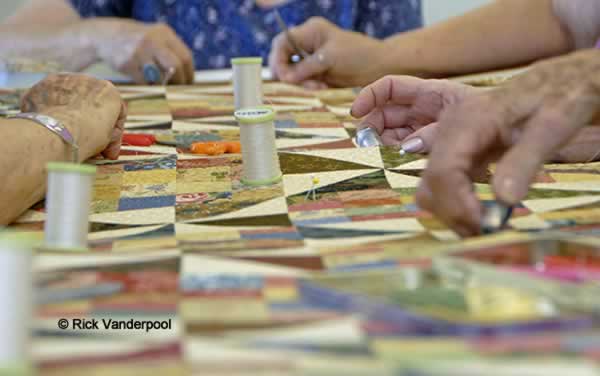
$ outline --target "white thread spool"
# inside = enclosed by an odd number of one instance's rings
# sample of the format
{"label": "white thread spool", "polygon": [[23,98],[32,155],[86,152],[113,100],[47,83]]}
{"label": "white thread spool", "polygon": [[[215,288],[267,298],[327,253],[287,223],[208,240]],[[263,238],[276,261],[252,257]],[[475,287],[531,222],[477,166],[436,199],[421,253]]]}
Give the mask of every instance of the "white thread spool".
{"label": "white thread spool", "polygon": [[231,64],[233,68],[234,100],[236,110],[255,107],[263,105],[263,100],[262,77],[261,73],[262,69],[262,57],[247,57],[245,58],[237,58],[231,59]]}
{"label": "white thread spool", "polygon": [[282,177],[275,141],[275,129],[274,122],[275,112],[269,108],[261,107],[263,108],[249,108],[236,111],[235,116],[240,127],[240,135],[242,147],[243,167],[243,176],[242,183],[253,186],[258,186],[274,184],[280,181]]}
{"label": "white thread spool", "polygon": [[32,374],[29,349],[30,345],[32,309],[33,308],[32,255],[34,240],[30,235],[5,232],[0,234],[0,272],[2,276],[2,283],[0,283],[0,300],[2,304],[0,311],[0,375],[27,375]]}
{"label": "white thread spool", "polygon": [[47,215],[45,225],[45,248],[68,251],[87,251],[87,239],[89,228],[89,217],[92,188],[95,176],[96,168],[92,166],[76,164],[51,162],[47,165],[48,175],[48,182],[46,202],[46,209]]}

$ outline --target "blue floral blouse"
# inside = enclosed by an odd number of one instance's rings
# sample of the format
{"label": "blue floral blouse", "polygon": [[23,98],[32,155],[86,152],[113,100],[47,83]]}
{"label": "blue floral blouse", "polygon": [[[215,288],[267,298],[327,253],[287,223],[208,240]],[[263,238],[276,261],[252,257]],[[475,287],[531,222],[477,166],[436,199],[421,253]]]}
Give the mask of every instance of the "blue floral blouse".
{"label": "blue floral blouse", "polygon": [[[118,17],[131,18],[148,23],[161,22],[169,24],[193,51],[197,69],[221,68],[228,67],[230,58],[242,56],[261,56],[266,59],[270,50],[271,41],[280,31],[271,8],[259,7],[254,0],[71,0],[73,5],[83,17]],[[291,0],[276,7],[288,25],[292,26],[301,24],[312,16],[320,16],[328,19],[343,28],[363,32],[373,37],[383,38],[399,32],[416,28],[422,25],[421,0]]]}

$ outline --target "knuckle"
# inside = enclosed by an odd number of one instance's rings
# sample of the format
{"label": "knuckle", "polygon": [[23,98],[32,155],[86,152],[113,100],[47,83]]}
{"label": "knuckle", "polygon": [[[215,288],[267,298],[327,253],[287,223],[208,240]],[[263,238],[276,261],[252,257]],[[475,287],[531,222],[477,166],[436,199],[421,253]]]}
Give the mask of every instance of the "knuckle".
{"label": "knuckle", "polygon": [[323,17],[317,16],[313,16],[307,21],[307,25],[308,25],[312,27],[320,28],[326,25],[328,23],[327,22]]}

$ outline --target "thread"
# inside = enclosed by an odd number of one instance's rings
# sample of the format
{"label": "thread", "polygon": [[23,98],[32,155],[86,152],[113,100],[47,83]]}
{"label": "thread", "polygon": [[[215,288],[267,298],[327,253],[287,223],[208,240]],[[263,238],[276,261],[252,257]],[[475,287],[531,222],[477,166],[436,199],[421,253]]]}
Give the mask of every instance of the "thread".
{"label": "thread", "polygon": [[251,108],[263,105],[263,97],[262,78],[261,74],[262,68],[262,58],[258,57],[254,58],[235,58],[231,60],[233,71],[234,100],[235,110],[246,108]]}
{"label": "thread", "polygon": [[2,308],[0,312],[0,359],[0,374],[14,374],[23,375],[27,374],[30,366],[29,357],[31,322],[33,303],[32,292],[33,288],[32,273],[32,252],[34,241],[29,235],[5,232],[0,234],[0,272],[2,276],[2,282],[0,286],[0,301],[2,301]]}
{"label": "thread", "polygon": [[268,185],[276,183],[281,180],[282,175],[277,152],[274,121],[274,111],[269,108],[249,108],[240,110],[235,112],[235,116],[238,121],[240,128],[240,136],[242,147],[243,169],[243,176],[242,183],[249,185]]}
{"label": "thread", "polygon": [[65,163],[48,163],[48,180],[46,202],[45,247],[50,249],[72,251],[86,250],[89,227],[89,215],[92,190],[96,167]]}

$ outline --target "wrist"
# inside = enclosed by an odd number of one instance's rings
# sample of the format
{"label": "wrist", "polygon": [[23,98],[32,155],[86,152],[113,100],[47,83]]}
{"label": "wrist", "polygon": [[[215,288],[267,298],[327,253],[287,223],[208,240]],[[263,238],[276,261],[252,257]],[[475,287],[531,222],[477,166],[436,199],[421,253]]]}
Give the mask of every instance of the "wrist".
{"label": "wrist", "polygon": [[57,107],[55,108],[49,108],[38,112],[36,114],[48,116],[58,121],[65,127],[72,137],[77,148],[79,149],[78,152],[79,162],[88,158],[87,153],[89,149],[88,145],[82,145],[80,128],[79,126],[80,122],[75,117],[72,111],[68,111],[64,108]]}

